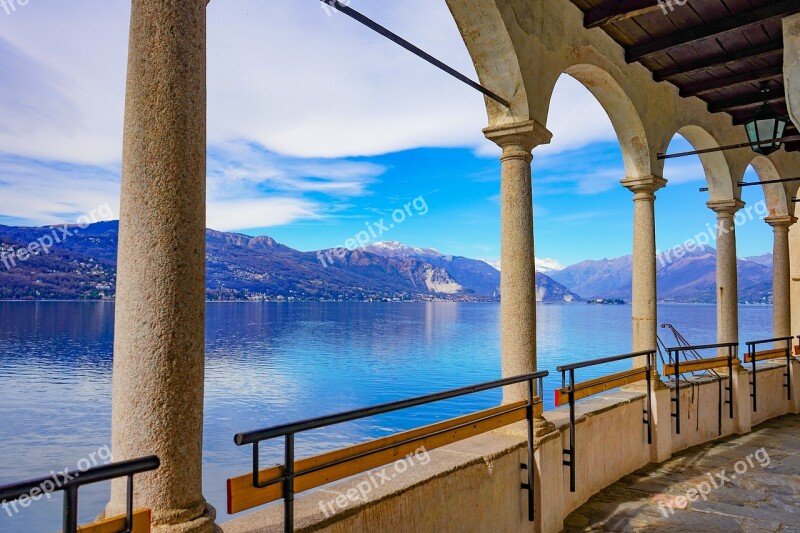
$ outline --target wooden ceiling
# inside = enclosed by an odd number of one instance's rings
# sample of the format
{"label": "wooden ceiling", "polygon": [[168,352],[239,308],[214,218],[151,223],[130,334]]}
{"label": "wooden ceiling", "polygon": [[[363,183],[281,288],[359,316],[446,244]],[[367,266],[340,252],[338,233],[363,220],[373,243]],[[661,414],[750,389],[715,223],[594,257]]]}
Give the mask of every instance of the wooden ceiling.
{"label": "wooden ceiling", "polygon": [[[728,113],[737,127],[750,119],[764,101],[760,83],[767,82],[770,88],[768,99],[780,114],[788,114],[784,92],[782,18],[800,11],[800,0],[571,0],[584,14],[584,25],[588,28],[600,27],[624,48],[628,63],[638,62],[652,71],[655,81],[675,84],[683,97],[697,97],[707,102],[711,113]],[[794,126],[790,125],[785,146],[786,151],[800,151],[800,136]]]}

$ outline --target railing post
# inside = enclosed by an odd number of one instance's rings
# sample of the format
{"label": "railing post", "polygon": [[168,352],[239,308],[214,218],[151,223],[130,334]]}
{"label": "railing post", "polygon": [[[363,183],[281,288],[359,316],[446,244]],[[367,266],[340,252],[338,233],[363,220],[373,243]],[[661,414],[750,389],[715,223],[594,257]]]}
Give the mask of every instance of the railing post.
{"label": "railing post", "polygon": [[681,434],[681,422],[680,401],[681,397],[680,382],[680,350],[675,352],[675,373],[676,377],[675,386],[675,396],[676,411],[675,415],[676,421],[676,434]]}
{"label": "railing post", "polygon": [[286,533],[292,533],[294,529],[294,477],[295,473],[294,462],[294,434],[290,433],[285,436],[285,476],[283,493],[284,501],[284,528]]}
{"label": "railing post", "polygon": [[751,365],[752,373],[751,380],[752,390],[751,394],[752,398],[752,404],[753,412],[757,412],[757,380],[756,349],[755,344],[748,344],[748,355],[751,359]]}
{"label": "railing post", "polygon": [[646,398],[647,420],[647,432],[648,444],[652,445],[653,441],[652,436],[652,424],[653,420],[652,401],[652,385],[651,381],[653,372],[652,371],[652,354],[647,355],[646,374],[646,392],[647,396]]}
{"label": "railing post", "polygon": [[569,391],[570,417],[570,446],[569,450],[570,462],[570,491],[574,493],[576,490],[576,451],[575,442],[576,438],[575,415],[575,372],[573,368],[569,372]]}
{"label": "railing post", "polygon": [[69,487],[64,490],[63,507],[63,533],[77,533],[78,517],[78,486],[74,487]]}
{"label": "railing post", "polygon": [[786,361],[787,365],[786,370],[786,377],[787,399],[788,401],[792,401],[792,377],[791,379],[792,372],[791,367],[792,361],[792,357],[791,353],[792,349],[792,339],[788,338],[786,341]]}
{"label": "railing post", "polygon": [[730,418],[733,419],[734,417],[734,409],[733,386],[733,346],[728,346],[728,367],[730,392],[729,393],[729,410]]}
{"label": "railing post", "polygon": [[[527,484],[523,484],[523,488],[527,489],[528,493],[528,520],[533,523],[535,519],[535,486],[534,445],[534,431],[533,427],[534,409],[534,384],[533,380],[529,380],[528,385],[528,404],[526,412],[528,437],[527,448]],[[540,395],[541,393],[541,385],[540,387]]]}

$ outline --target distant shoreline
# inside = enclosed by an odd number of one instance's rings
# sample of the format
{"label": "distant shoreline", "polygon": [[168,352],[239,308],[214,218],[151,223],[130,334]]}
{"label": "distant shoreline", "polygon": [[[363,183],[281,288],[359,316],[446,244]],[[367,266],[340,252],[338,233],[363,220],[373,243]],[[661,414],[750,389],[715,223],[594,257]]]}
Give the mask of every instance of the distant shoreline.
{"label": "distant shoreline", "polygon": [[[281,303],[290,304],[313,303],[362,303],[366,304],[383,303],[401,304],[422,303],[447,303],[480,304],[492,303],[499,304],[499,300],[478,300],[466,301],[442,299],[443,300],[411,300],[389,301],[345,300],[347,301],[331,300],[318,301],[314,300],[302,300],[298,301],[280,300],[205,300],[206,303]],[[78,299],[0,299],[0,303],[8,302],[13,303],[116,303],[115,299],[98,299],[94,300]],[[683,305],[716,306],[716,303],[692,302],[658,301],[658,305]],[[586,304],[585,301],[550,301],[536,303],[543,305],[573,305]],[[758,303],[739,303],[739,306],[758,307],[772,307],[772,304]],[[596,304],[600,307],[609,307],[630,306],[630,302],[622,304]]]}

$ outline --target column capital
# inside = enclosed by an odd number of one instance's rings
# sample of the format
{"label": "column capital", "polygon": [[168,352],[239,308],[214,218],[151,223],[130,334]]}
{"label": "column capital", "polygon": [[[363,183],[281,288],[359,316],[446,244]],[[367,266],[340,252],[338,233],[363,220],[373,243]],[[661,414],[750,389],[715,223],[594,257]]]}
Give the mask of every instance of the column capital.
{"label": "column capital", "polygon": [[484,128],[483,132],[486,138],[494,142],[504,150],[504,157],[507,151],[522,151],[530,153],[535,147],[544,144],[549,144],[553,134],[537,121],[531,120],[518,122]]}
{"label": "column capital", "polygon": [[780,229],[788,230],[790,226],[797,222],[798,219],[795,217],[787,215],[783,215],[779,216],[771,216],[764,219],[765,222],[777,230]]}
{"label": "column capital", "polygon": [[653,175],[645,175],[647,176],[633,177],[627,177],[620,181],[623,186],[627,188],[637,196],[654,197],[654,193],[667,185],[668,181],[661,176]]}
{"label": "column capital", "polygon": [[745,206],[744,202],[737,199],[730,199],[728,200],[716,200],[707,202],[707,207],[717,213],[718,216],[733,216],[739,210]]}

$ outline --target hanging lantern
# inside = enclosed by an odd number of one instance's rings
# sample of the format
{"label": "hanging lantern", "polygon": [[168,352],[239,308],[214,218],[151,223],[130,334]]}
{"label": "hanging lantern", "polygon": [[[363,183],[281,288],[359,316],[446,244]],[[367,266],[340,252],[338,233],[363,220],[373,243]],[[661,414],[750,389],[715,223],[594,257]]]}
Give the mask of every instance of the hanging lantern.
{"label": "hanging lantern", "polygon": [[768,100],[769,89],[766,85],[762,85],[761,91],[764,95],[764,103],[760,109],[756,112],[752,119],[745,123],[745,128],[753,151],[762,155],[768,156],[781,148],[781,141],[788,123],[789,119],[778,114]]}

